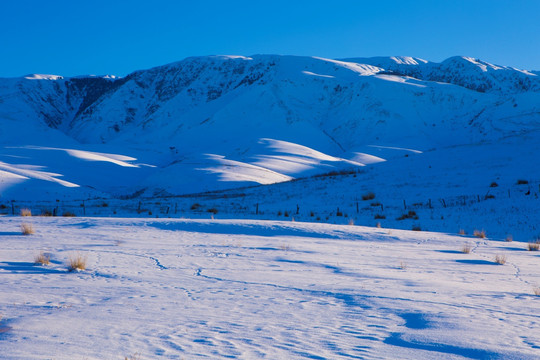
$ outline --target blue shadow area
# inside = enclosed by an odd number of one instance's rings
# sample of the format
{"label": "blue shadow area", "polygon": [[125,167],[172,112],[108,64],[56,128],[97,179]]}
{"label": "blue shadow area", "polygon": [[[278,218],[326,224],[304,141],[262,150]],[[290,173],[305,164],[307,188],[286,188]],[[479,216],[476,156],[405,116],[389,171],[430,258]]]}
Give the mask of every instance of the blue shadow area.
{"label": "blue shadow area", "polygon": [[498,265],[497,263],[485,260],[479,260],[467,259],[463,259],[461,260],[456,260],[456,262],[466,264],[487,265]]}
{"label": "blue shadow area", "polygon": [[34,263],[28,262],[0,262],[0,269],[7,271],[11,273],[22,274],[50,274],[57,273],[55,274],[65,273],[65,271],[61,271],[56,269],[51,269],[45,266],[38,265]]}
{"label": "blue shadow area", "polygon": [[[451,354],[461,356],[472,359],[502,359],[507,358],[500,354],[486,350],[462,347],[437,343],[419,343],[405,340],[400,337],[401,333],[392,333],[389,337],[384,340],[384,343],[391,345],[403,347],[412,349],[416,349],[436,352],[446,354]],[[445,358],[443,357],[438,357],[434,356],[433,358]]]}
{"label": "blue shadow area", "polygon": [[[145,225],[162,230],[173,231],[198,232],[199,233],[235,235],[244,235],[268,237],[281,236],[307,237],[314,238],[337,239],[344,238],[339,236],[296,228],[290,228],[272,225],[250,224],[232,224],[210,223],[184,222],[150,222]],[[346,238],[351,238],[350,233]]]}
{"label": "blue shadow area", "polygon": [[407,313],[403,314],[398,315],[404,319],[406,323],[405,324],[406,327],[412,329],[425,329],[429,327],[429,323],[424,314],[418,313]]}

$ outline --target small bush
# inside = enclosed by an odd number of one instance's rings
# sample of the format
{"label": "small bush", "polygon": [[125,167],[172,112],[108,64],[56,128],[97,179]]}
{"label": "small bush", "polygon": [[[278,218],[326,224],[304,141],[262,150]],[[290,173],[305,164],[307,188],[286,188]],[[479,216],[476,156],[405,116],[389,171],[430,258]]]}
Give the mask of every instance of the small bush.
{"label": "small bush", "polygon": [[68,269],[70,272],[75,271],[82,271],[86,269],[87,256],[86,258],[86,256],[79,253],[70,256],[68,262]]}
{"label": "small bush", "polygon": [[72,212],[67,211],[65,212],[64,212],[62,216],[65,217],[77,217],[75,216],[77,215]]}
{"label": "small bush", "polygon": [[[104,202],[101,204],[102,205],[100,206],[105,208],[109,206],[110,205],[106,202]],[[98,206],[99,208],[99,205]]]}
{"label": "small bush", "polygon": [[410,212],[409,210],[407,214],[404,214],[397,218],[397,220],[401,220],[410,219],[418,220],[419,218],[415,212],[411,210]]}
{"label": "small bush", "polygon": [[312,210],[310,213],[310,217],[314,217],[314,213]]}
{"label": "small bush", "polygon": [[521,179],[517,180],[517,185],[525,185],[529,183],[527,180],[526,180]]}
{"label": "small bush", "polygon": [[339,217],[343,216],[343,213],[341,211],[337,211],[336,214],[336,216],[341,216]]}
{"label": "small bush", "polygon": [[533,293],[537,296],[540,296],[540,287],[534,287],[533,289]]}
{"label": "small bush", "polygon": [[508,234],[505,239],[506,242],[512,242],[513,240],[513,236],[510,234]]}
{"label": "small bush", "polygon": [[289,215],[288,211],[285,211],[284,213],[284,217],[289,217]]}
{"label": "small bush", "polygon": [[534,242],[532,242],[528,243],[528,250],[531,251],[539,251],[540,247],[540,242],[538,241]]}
{"label": "small bush", "polygon": [[461,249],[461,252],[467,254],[468,254],[472,251],[472,247],[470,243],[466,243],[466,245],[465,243]]}
{"label": "small bush", "polygon": [[35,231],[33,225],[29,223],[24,223],[22,224],[21,225],[21,231],[23,235],[30,235],[35,233]]}
{"label": "small bush", "polygon": [[506,255],[496,255],[495,257],[495,261],[497,264],[504,265],[506,263],[507,259]]}
{"label": "small bush", "polygon": [[376,214],[374,217],[374,219],[386,219],[386,216],[382,214]]}
{"label": "small bush", "polygon": [[50,263],[50,255],[45,253],[42,250],[39,254],[34,257],[34,262],[37,264],[45,265],[49,265]]}
{"label": "small bush", "polygon": [[125,359],[123,360],[141,360],[141,355],[138,353],[136,353],[132,355],[128,357],[129,356],[125,356]]}
{"label": "small bush", "polygon": [[212,209],[208,209],[207,212],[214,214],[214,215],[218,213],[218,209],[214,208],[210,208]]}
{"label": "small bush", "polygon": [[412,230],[413,231],[421,231],[421,229],[420,225],[413,225]]}
{"label": "small bush", "polygon": [[478,238],[486,238],[486,234],[485,230],[474,230],[473,235]]}
{"label": "small bush", "polygon": [[375,198],[375,194],[373,192],[369,192],[363,195],[362,196],[362,200],[367,201],[367,200],[371,200]]}
{"label": "small bush", "polygon": [[377,228],[381,228],[381,224],[379,221],[376,225]]}
{"label": "small bush", "polygon": [[53,214],[50,210],[44,209],[46,210],[42,210],[40,216],[48,217],[52,217],[53,215]]}
{"label": "small bush", "polygon": [[490,184],[490,187],[494,188],[492,187],[498,187],[498,184],[495,182],[493,182]]}
{"label": "small bush", "polygon": [[459,231],[459,235],[465,235],[466,233],[464,229],[460,229]]}
{"label": "small bush", "polygon": [[354,221],[351,217],[348,222],[348,225],[352,226],[353,224],[354,226]]}
{"label": "small bush", "polygon": [[369,205],[374,207],[378,206],[381,206],[381,203],[379,202],[373,202]]}
{"label": "small bush", "polygon": [[191,205],[190,209],[193,210],[197,210],[202,206],[198,203],[195,203]]}
{"label": "small bush", "polygon": [[25,208],[20,210],[20,216],[32,216],[32,213],[30,209]]}
{"label": "small bush", "polygon": [[277,213],[277,216],[281,216],[282,214],[281,210],[280,212],[279,210]]}

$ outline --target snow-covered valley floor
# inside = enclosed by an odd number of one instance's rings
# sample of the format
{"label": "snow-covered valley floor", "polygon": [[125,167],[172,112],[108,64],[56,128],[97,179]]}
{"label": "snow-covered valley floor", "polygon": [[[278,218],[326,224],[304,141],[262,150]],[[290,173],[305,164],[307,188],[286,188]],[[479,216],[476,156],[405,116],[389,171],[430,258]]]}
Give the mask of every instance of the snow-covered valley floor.
{"label": "snow-covered valley floor", "polygon": [[[5,359],[204,359],[236,358],[243,359],[460,359],[467,358],[536,359],[540,357],[540,298],[533,291],[540,291],[540,252],[527,251],[527,243],[497,241],[456,235],[317,223],[250,220],[209,220],[94,218],[11,217],[0,217],[0,358]],[[66,263],[75,253],[87,258],[87,270],[69,273]],[[34,265],[34,257],[41,251],[50,254],[51,265]],[[20,223],[31,223],[36,231],[33,235],[21,236]],[[506,265],[497,265],[494,260],[497,255],[506,256]],[[469,254],[461,252],[467,242],[472,250]]]}

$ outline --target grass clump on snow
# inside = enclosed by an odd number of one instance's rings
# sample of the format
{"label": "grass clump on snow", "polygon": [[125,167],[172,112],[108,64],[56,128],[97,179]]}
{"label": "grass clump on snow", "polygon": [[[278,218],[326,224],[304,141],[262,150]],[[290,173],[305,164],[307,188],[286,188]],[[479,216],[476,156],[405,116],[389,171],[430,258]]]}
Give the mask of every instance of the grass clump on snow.
{"label": "grass clump on snow", "polygon": [[528,250],[531,251],[539,251],[540,247],[540,240],[535,241],[537,242],[532,242],[528,243]]}
{"label": "grass clump on snow", "polygon": [[32,216],[32,213],[30,209],[24,208],[20,210],[20,216]]}
{"label": "grass clump on snow", "polygon": [[533,292],[536,296],[540,296],[540,287],[536,286],[538,287],[533,287]]}
{"label": "grass clump on snow", "polygon": [[362,196],[362,200],[367,201],[367,200],[371,200],[375,198],[375,194],[373,192],[369,192],[363,195]]}
{"label": "grass clump on snow", "polygon": [[45,265],[49,265],[50,263],[50,255],[45,253],[42,251],[34,257],[34,261],[36,264]]}
{"label": "grass clump on snow", "polygon": [[407,212],[409,213],[404,214],[397,218],[397,220],[401,220],[410,219],[418,220],[419,218],[416,213],[416,212],[411,210]]}
{"label": "grass clump on snow", "polygon": [[70,272],[75,271],[82,271],[86,269],[87,258],[88,257],[79,253],[78,253],[73,255],[72,254],[69,258],[68,263],[68,269]]}
{"label": "grass clump on snow", "polygon": [[478,238],[486,238],[486,234],[485,230],[474,230],[473,235]]}
{"label": "grass clump on snow", "polygon": [[35,233],[35,231],[33,225],[29,223],[22,223],[21,226],[21,231],[23,235],[30,235]]}
{"label": "grass clump on snow", "polygon": [[461,249],[461,252],[465,254],[469,254],[472,250],[472,247],[470,243],[466,243],[466,245],[465,243]]}
{"label": "grass clump on snow", "polygon": [[495,262],[500,265],[504,265],[506,263],[507,259],[506,255],[496,255],[495,258]]}

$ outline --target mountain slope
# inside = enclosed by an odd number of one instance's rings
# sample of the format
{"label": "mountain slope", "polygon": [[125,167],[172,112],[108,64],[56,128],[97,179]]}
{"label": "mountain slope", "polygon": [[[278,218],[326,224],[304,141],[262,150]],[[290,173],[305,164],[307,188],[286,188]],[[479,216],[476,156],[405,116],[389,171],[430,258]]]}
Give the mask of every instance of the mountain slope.
{"label": "mountain slope", "polygon": [[[1,159],[6,167],[39,167],[64,176],[65,180],[81,187],[67,190],[57,183],[45,196],[68,195],[83,198],[92,194],[129,195],[146,189],[146,194],[181,194],[234,187],[257,183],[264,184],[346,168],[363,166],[377,155],[365,145],[398,147],[422,150],[491,141],[526,132],[534,132],[540,128],[540,82],[536,73],[495,65],[469,58],[455,57],[438,64],[415,58],[359,58],[342,61],[311,57],[257,55],[252,57],[232,56],[197,57],[147,70],[137,71],[121,79],[91,76],[72,78],[39,75],[12,79],[0,79],[0,140],[10,148],[1,149]],[[3,196],[16,198],[28,193],[28,186],[3,186]],[[119,155],[130,157],[139,165],[124,167],[108,160]],[[14,172],[9,172],[10,184],[27,182]],[[106,156],[73,156],[75,150]],[[35,145],[45,148],[61,148],[64,152],[44,151]]]}

